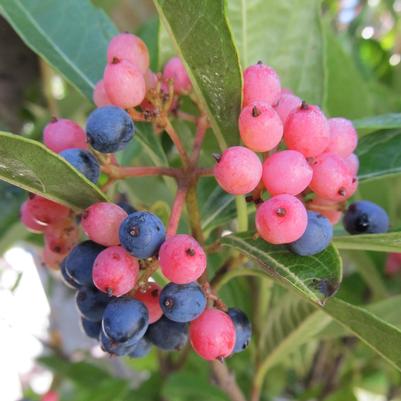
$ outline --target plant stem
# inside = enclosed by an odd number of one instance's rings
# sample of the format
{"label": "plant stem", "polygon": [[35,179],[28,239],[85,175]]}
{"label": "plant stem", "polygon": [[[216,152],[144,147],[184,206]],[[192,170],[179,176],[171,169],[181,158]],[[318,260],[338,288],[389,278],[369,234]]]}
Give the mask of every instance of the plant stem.
{"label": "plant stem", "polygon": [[189,185],[189,186],[186,198],[186,204],[188,212],[190,226],[191,228],[192,234],[197,241],[203,246],[205,242],[204,235],[201,226],[201,218],[199,209],[198,204],[196,189],[196,180]]}
{"label": "plant stem", "polygon": [[244,232],[248,230],[248,217],[247,204],[244,196],[236,196],[237,222],[238,220],[238,232]]}
{"label": "plant stem", "polygon": [[199,177],[212,176],[214,175],[213,168],[198,168],[194,170],[194,174],[198,176]]}
{"label": "plant stem", "polygon": [[183,209],[188,189],[186,185],[180,185],[179,183],[177,190],[175,198],[169,220],[167,228],[167,238],[171,236],[176,234]]}
{"label": "plant stem", "polygon": [[202,145],[208,126],[207,116],[203,115],[198,119],[197,124],[197,130],[195,136],[192,153],[191,156],[191,165],[195,166],[198,162]]}
{"label": "plant stem", "polygon": [[109,175],[112,179],[123,179],[129,177],[149,176],[153,176],[164,175],[177,178],[182,174],[180,169],[176,168],[164,167],[122,167],[110,165],[102,165],[102,171]]}
{"label": "plant stem", "polygon": [[188,166],[190,163],[190,161],[187,153],[177,133],[169,120],[167,118],[164,128],[167,133],[174,144],[181,158],[182,162],[184,166]]}
{"label": "plant stem", "polygon": [[236,381],[234,376],[230,372],[227,367],[225,363],[222,363],[218,361],[212,361],[210,364],[216,384],[227,394],[231,401],[246,401],[245,397],[238,385]]}

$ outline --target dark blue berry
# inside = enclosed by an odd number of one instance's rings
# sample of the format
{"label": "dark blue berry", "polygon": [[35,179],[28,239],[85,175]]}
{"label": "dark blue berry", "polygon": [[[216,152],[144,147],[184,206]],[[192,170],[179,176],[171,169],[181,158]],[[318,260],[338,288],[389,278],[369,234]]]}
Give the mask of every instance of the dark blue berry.
{"label": "dark blue berry", "polygon": [[132,358],[140,358],[145,356],[150,352],[152,345],[148,338],[145,336],[135,344],[129,353],[128,356]]}
{"label": "dark blue berry", "polygon": [[234,352],[240,352],[246,349],[249,343],[251,338],[252,332],[251,324],[246,315],[240,310],[236,308],[229,308],[227,312],[231,318],[234,324],[236,335],[236,340],[234,350]]}
{"label": "dark blue berry", "polygon": [[160,294],[160,304],[165,316],[169,319],[176,322],[188,322],[197,318],[204,310],[206,308],[207,302],[206,298],[201,288],[197,283],[193,282],[193,283],[179,285],[181,284],[170,283],[164,287]]}
{"label": "dark blue berry", "polygon": [[70,288],[74,289],[78,289],[82,286],[80,284],[76,283],[68,273],[66,269],[66,258],[64,258],[60,265],[60,272],[64,283]]}
{"label": "dark blue berry", "polygon": [[96,158],[88,151],[76,148],[73,148],[62,151],[59,155],[65,159],[69,163],[89,180],[95,183],[98,181],[100,173],[100,167],[98,162]]}
{"label": "dark blue berry", "polygon": [[93,287],[88,287],[84,286],[79,289],[76,295],[76,303],[79,311],[82,316],[88,320],[93,321],[100,321],[107,306],[111,299],[104,293],[100,291]]}
{"label": "dark blue berry", "polygon": [[162,221],[152,213],[144,211],[131,213],[121,224],[119,233],[121,244],[127,251],[137,258],[144,259],[154,256],[158,251],[165,238],[165,230]]}
{"label": "dark blue berry", "polygon": [[129,340],[125,342],[116,342],[112,340],[105,334],[103,330],[100,331],[99,339],[100,345],[103,351],[115,356],[121,356],[128,355],[133,349],[136,346],[137,342],[132,340]]}
{"label": "dark blue berry", "polygon": [[293,252],[301,256],[309,256],[317,254],[327,248],[331,241],[333,236],[333,228],[328,219],[320,214],[315,212],[308,211],[308,222],[306,230],[302,236],[297,240],[289,245],[289,249]]}
{"label": "dark blue berry", "polygon": [[106,335],[115,342],[124,342],[131,340],[135,342],[142,338],[148,327],[148,311],[145,305],[141,302],[132,298],[124,297],[113,299],[107,306],[103,315],[103,329]]}
{"label": "dark blue berry", "polygon": [[184,347],[187,342],[188,336],[188,323],[183,323],[175,322],[170,320],[163,315],[162,318],[157,321],[149,326],[147,333],[147,338],[156,346],[164,350],[178,350]]}
{"label": "dark blue berry", "polygon": [[100,334],[101,328],[101,321],[92,321],[88,320],[83,317],[81,317],[81,326],[83,331],[87,336],[91,338],[98,339]]}
{"label": "dark blue berry", "polygon": [[367,201],[357,201],[349,206],[343,218],[343,223],[346,230],[351,234],[363,234],[384,233],[388,231],[389,227],[389,219],[385,210],[373,202]]}
{"label": "dark blue berry", "polygon": [[132,138],[134,133],[134,124],[129,114],[121,108],[114,106],[105,106],[95,109],[89,116],[87,121],[86,130],[89,142],[93,148],[102,153],[112,153],[124,148]]}
{"label": "dark blue berry", "polygon": [[133,213],[137,211],[131,204],[126,201],[122,200],[123,201],[120,201],[116,204],[119,206],[124,210],[125,210],[127,214],[129,214]]}

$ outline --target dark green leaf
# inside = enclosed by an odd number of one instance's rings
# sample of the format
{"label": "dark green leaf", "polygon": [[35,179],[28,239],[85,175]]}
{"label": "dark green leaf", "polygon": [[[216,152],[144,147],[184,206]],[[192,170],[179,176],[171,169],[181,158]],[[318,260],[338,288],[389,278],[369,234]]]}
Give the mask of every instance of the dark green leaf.
{"label": "dark green leaf", "polygon": [[9,229],[9,228],[19,220],[19,215],[20,207],[22,203],[26,198],[26,192],[17,187],[4,182],[0,182],[0,195],[1,193],[0,202],[0,239]]}
{"label": "dark green leaf", "polygon": [[160,26],[158,17],[154,17],[149,20],[142,26],[138,32],[138,35],[143,39],[146,44],[148,48],[150,59],[150,69],[153,71],[158,71],[159,59],[158,61],[159,51],[159,43],[158,38],[159,26]]}
{"label": "dark green leaf", "polygon": [[359,131],[366,132],[371,132],[380,130],[389,129],[401,128],[401,113],[391,113],[393,114],[388,114],[372,117],[365,118],[352,121],[354,125]]}
{"label": "dark green leaf", "polygon": [[333,241],[336,246],[340,249],[357,250],[366,250],[384,252],[401,252],[401,232],[397,231],[383,234],[348,235],[334,237]]}

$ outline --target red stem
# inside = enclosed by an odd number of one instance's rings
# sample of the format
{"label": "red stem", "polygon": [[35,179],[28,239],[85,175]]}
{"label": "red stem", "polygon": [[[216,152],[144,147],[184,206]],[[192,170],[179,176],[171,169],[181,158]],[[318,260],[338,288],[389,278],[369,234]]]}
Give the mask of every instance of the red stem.
{"label": "red stem", "polygon": [[189,158],[187,153],[178,135],[169,120],[168,119],[165,126],[165,130],[170,137],[176,148],[179,154],[184,165],[184,166],[188,166],[189,164]]}
{"label": "red stem", "polygon": [[202,115],[198,120],[197,125],[197,129],[194,141],[192,154],[191,157],[191,164],[195,166],[198,161],[202,145],[208,126],[208,122],[206,116]]}
{"label": "red stem", "polygon": [[123,167],[107,165],[102,167],[102,171],[115,179],[120,179],[128,177],[143,176],[150,176],[165,175],[178,178],[181,174],[181,169],[176,168],[164,167]]}
{"label": "red stem", "polygon": [[172,236],[176,234],[182,213],[185,202],[188,186],[186,185],[179,184],[177,190],[175,198],[173,203],[171,212],[167,228],[167,238]]}

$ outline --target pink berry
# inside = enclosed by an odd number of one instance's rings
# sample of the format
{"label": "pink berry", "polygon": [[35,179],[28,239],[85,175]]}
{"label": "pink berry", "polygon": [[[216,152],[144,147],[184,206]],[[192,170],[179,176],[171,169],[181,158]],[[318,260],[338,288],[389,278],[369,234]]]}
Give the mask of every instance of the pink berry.
{"label": "pink berry", "polygon": [[400,273],[401,269],[401,253],[392,253],[388,254],[387,259],[385,265],[385,274],[391,277],[396,275]]}
{"label": "pink berry", "polygon": [[256,214],[256,228],[260,236],[266,241],[273,244],[285,244],[295,241],[301,237],[305,231],[307,226],[307,212],[302,202],[293,195],[282,194],[274,196],[261,204],[258,208]]}
{"label": "pink berry", "polygon": [[341,220],[343,213],[339,209],[336,202],[324,199],[317,196],[311,200],[307,202],[307,207],[316,212],[324,216],[329,220],[331,224],[335,225]]}
{"label": "pink berry", "polygon": [[75,222],[72,218],[66,218],[47,226],[44,233],[45,235],[45,242],[49,249],[53,252],[59,254],[67,254],[77,243],[79,239],[79,235],[78,228]]}
{"label": "pink berry", "polygon": [[286,121],[291,112],[292,112],[298,108],[301,107],[302,101],[300,98],[290,93],[282,93],[282,94],[277,105],[275,106],[275,110],[278,114],[283,124],[285,124]]}
{"label": "pink berry", "polygon": [[86,209],[81,220],[82,227],[87,236],[93,241],[99,244],[106,246],[118,245],[120,243],[119,236],[119,229],[122,222],[128,215],[121,207],[113,203],[105,202],[100,202],[90,206],[90,207]]}
{"label": "pink berry", "polygon": [[136,66],[128,61],[118,59],[114,59],[111,63],[106,66],[104,73],[104,84],[107,95],[113,104],[122,108],[130,108],[135,107],[143,101],[146,93],[146,89],[144,77]]}
{"label": "pink berry", "polygon": [[281,92],[281,96],[282,95],[290,94],[293,95],[293,93],[291,89],[287,88],[282,88]]}
{"label": "pink berry", "polygon": [[176,93],[181,94],[189,93],[192,89],[192,85],[188,75],[184,66],[182,62],[179,57],[172,57],[165,65],[163,71],[163,78],[167,81],[171,79],[174,83],[174,89]]}
{"label": "pink berry", "polygon": [[184,234],[177,234],[167,239],[161,246],[159,252],[159,260],[161,269],[166,278],[177,284],[186,284],[196,280],[202,275],[206,268],[207,263],[206,254],[200,245],[192,236]]}
{"label": "pink berry", "polygon": [[138,37],[129,33],[120,33],[112,38],[108,46],[107,53],[107,63],[112,63],[115,58],[122,60],[126,60],[135,65],[139,70],[144,75],[149,67],[149,53],[146,44]]}
{"label": "pink berry", "polygon": [[26,201],[22,203],[20,210],[20,219],[22,223],[28,230],[33,232],[36,233],[40,233],[45,231],[46,227],[47,226],[42,223],[38,222],[32,215],[28,209],[28,201]]}
{"label": "pink berry", "polygon": [[45,225],[50,224],[54,224],[58,221],[65,219],[70,213],[70,209],[64,206],[42,197],[37,195],[34,196],[26,201],[26,210],[37,222]]}
{"label": "pink berry", "polygon": [[244,71],[243,98],[243,106],[245,106],[256,101],[260,101],[265,102],[271,105],[275,105],[279,100],[281,93],[281,86],[279,76],[274,69],[262,63],[258,63],[250,66]]}
{"label": "pink berry", "polygon": [[44,129],[43,136],[43,141],[46,146],[54,152],[59,153],[66,149],[77,148],[85,149],[88,148],[86,135],[84,131],[78,124],[71,120],[67,119],[54,119],[48,123]]}
{"label": "pink berry", "polygon": [[148,69],[145,74],[144,77],[146,89],[146,91],[156,88],[156,87],[158,80],[158,79],[157,75],[150,70]]}
{"label": "pink berry", "polygon": [[93,101],[97,107],[103,107],[101,106],[111,105],[112,103],[109,98],[106,92],[104,85],[104,80],[99,80],[101,81],[98,81],[94,89],[93,96]]}
{"label": "pink berry", "polygon": [[235,345],[236,337],[235,327],[230,317],[223,311],[215,309],[206,309],[199,317],[190,323],[189,332],[189,337],[194,351],[205,360],[214,360],[229,357],[232,353]]}
{"label": "pink berry", "polygon": [[41,399],[41,401],[57,401],[59,400],[59,396],[57,392],[53,391],[48,391]]}
{"label": "pink berry", "polygon": [[313,177],[309,187],[316,193],[316,195],[328,200],[337,201],[344,201],[353,195],[357,188],[358,183],[356,177],[352,174],[344,160],[338,155],[331,153],[324,153],[316,158],[312,163],[313,173]]}
{"label": "pink berry", "polygon": [[45,243],[43,248],[42,257],[43,264],[50,268],[55,269],[57,269],[60,264],[62,261],[66,256],[66,254],[62,254],[54,252],[50,249],[46,242]]}
{"label": "pink berry", "polygon": [[227,192],[234,195],[242,195],[250,192],[256,188],[262,176],[262,164],[256,154],[247,148],[239,146],[235,146],[226,149],[219,158],[219,159],[214,168],[214,175],[219,185]]}
{"label": "pink berry", "polygon": [[161,288],[157,283],[149,282],[144,292],[140,287],[134,294],[134,298],[140,301],[145,305],[148,310],[149,316],[149,324],[153,323],[160,319],[163,314],[163,312],[160,306],[159,300],[160,296]]}
{"label": "pink berry", "polygon": [[298,195],[308,187],[312,179],[313,171],[303,155],[297,151],[289,150],[285,150],[274,154],[266,159],[263,165],[263,172],[262,179],[265,186],[271,195],[285,194]]}
{"label": "pink berry", "polygon": [[358,140],[357,132],[353,126],[351,121],[343,118],[332,118],[328,120],[330,132],[330,139],[328,147],[326,148],[326,152],[334,153],[344,158],[349,156],[356,148]]}
{"label": "pink berry", "polygon": [[300,151],[305,157],[313,157],[318,155],[325,151],[329,143],[330,135],[329,127],[326,118],[317,106],[308,105],[303,103],[301,107],[292,112],[287,119],[284,128],[284,141],[289,149]]}
{"label": "pink berry", "polygon": [[99,253],[94,262],[92,274],[94,285],[100,290],[110,295],[119,297],[127,293],[133,289],[136,283],[139,272],[139,264],[136,258],[127,253],[121,246],[111,246]]}
{"label": "pink berry", "polygon": [[239,117],[239,129],[242,140],[247,147],[256,152],[264,152],[274,149],[280,142],[283,135],[283,125],[278,115],[269,104],[262,102],[254,102],[243,108]]}
{"label": "pink berry", "polygon": [[356,176],[358,172],[359,168],[359,160],[357,155],[353,153],[352,154],[345,158],[344,160],[346,164],[352,175]]}

